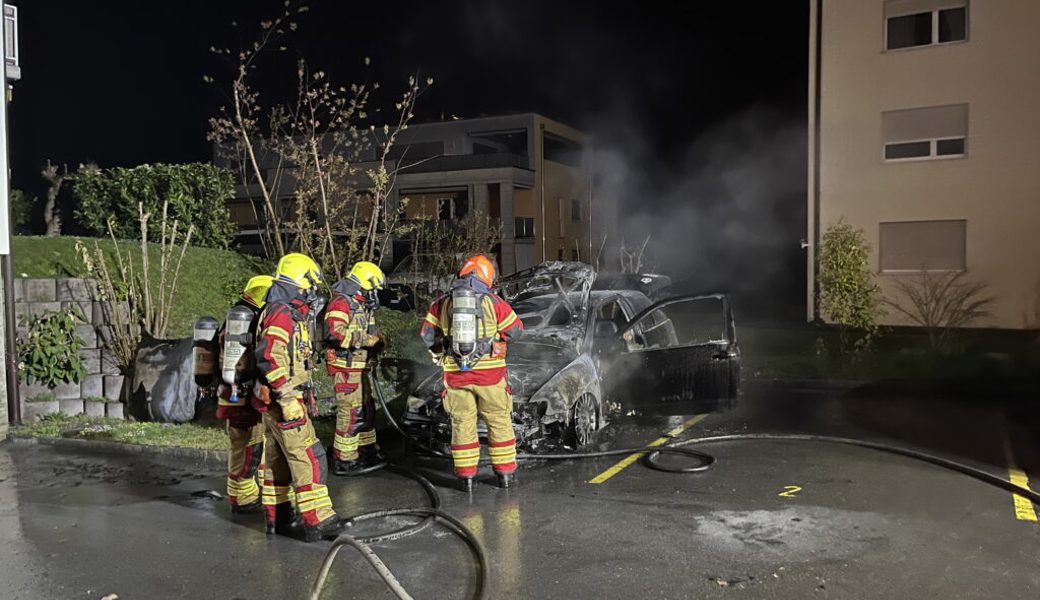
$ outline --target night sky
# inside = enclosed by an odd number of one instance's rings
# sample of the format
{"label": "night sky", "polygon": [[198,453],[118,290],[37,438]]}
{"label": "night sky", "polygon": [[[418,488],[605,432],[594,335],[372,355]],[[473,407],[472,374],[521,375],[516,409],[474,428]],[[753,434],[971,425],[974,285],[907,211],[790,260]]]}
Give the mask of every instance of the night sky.
{"label": "night sky", "polygon": [[[754,129],[804,131],[806,104],[807,1],[797,0],[755,3],[717,2],[520,2],[501,0],[478,2],[340,2],[313,0],[296,33],[286,40],[292,51],[284,73],[269,72],[276,91],[280,80],[292,86],[291,61],[298,53],[339,81],[380,81],[388,92],[399,90],[407,75],[417,71],[435,78],[435,85],[418,101],[417,121],[533,110],[592,132],[604,147],[614,148],[648,183],[633,179],[623,201],[642,203],[630,190],[651,188],[661,201],[651,216],[687,201],[668,183],[722,157],[760,151]],[[234,48],[255,37],[260,19],[276,14],[282,3],[252,0],[99,3],[22,0],[20,7],[23,80],[16,84],[11,112],[13,186],[40,195],[46,190],[38,174],[46,159],[73,166],[91,160],[105,167],[210,159],[206,122],[222,104],[228,67],[208,51],[211,45]],[[783,245],[796,243],[805,209],[796,181],[782,183],[785,199],[762,209],[782,215]],[[755,163],[794,171],[804,191],[804,142],[794,137],[774,144]],[[737,127],[737,144],[717,152],[705,141],[731,137],[724,128]],[[202,81],[206,74],[218,77],[215,85]],[[702,202],[728,202],[723,196]],[[362,58],[373,59],[366,71]]]}

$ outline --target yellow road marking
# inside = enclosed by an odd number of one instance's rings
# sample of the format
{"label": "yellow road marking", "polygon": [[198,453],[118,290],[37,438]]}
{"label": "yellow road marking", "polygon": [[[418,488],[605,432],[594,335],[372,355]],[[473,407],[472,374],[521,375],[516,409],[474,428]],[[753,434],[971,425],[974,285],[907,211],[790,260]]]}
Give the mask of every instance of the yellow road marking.
{"label": "yellow road marking", "polygon": [[784,491],[778,494],[779,497],[794,498],[798,492],[802,491],[803,487],[792,485],[784,486]]}
{"label": "yellow road marking", "polygon": [[[1009,475],[1009,481],[1018,486],[1029,489],[1029,480],[1027,474],[1017,467],[1013,453],[1011,444],[1009,439],[1005,437],[1005,452]],[[1018,494],[1013,494],[1013,500],[1015,515],[1018,520],[1033,522],[1038,522],[1038,518],[1033,503],[1027,498]]]}
{"label": "yellow road marking", "polygon": [[[636,461],[646,453],[642,452],[637,452],[626,457],[611,467],[601,473],[588,482],[592,484],[599,484],[608,480]],[[650,447],[657,447],[665,444],[673,439],[689,428],[704,420],[709,415],[705,414],[701,414],[693,417],[685,422],[681,425],[669,431],[663,436],[646,445]]]}

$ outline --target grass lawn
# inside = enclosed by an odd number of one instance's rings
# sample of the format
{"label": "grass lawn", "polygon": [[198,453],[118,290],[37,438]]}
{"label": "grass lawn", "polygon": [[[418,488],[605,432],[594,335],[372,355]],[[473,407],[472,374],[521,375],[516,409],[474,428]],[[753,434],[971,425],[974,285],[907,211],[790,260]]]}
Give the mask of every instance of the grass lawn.
{"label": "grass lawn", "polygon": [[[221,319],[250,276],[271,271],[271,266],[256,258],[231,251],[190,247],[185,255],[175,294],[168,335],[172,338],[190,336],[194,320],[201,315],[211,315]],[[85,268],[75,249],[75,241],[80,238],[92,250],[95,240],[111,259],[114,246],[111,240],[65,236],[48,238],[39,236],[13,236],[12,241],[12,257],[15,277],[86,277]],[[135,266],[139,267],[139,242],[120,242],[121,250],[129,251],[135,258]],[[159,247],[153,244],[150,251],[152,276],[157,282]]]}
{"label": "grass lawn", "polygon": [[228,438],[223,428],[190,424],[177,425],[148,422],[137,422],[98,417],[77,416],[73,417],[55,414],[47,416],[37,423],[13,427],[9,433],[13,435],[48,438],[65,438],[107,441],[148,446],[175,447],[216,450],[227,450]]}

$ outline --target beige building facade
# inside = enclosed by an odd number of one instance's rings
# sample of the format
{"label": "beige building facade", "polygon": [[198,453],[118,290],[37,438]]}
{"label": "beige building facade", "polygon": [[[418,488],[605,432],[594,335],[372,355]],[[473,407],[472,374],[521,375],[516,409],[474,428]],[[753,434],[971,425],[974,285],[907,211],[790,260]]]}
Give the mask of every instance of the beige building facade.
{"label": "beige building facade", "polygon": [[[966,280],[985,284],[985,295],[995,298],[988,317],[971,325],[1013,329],[1040,328],[1040,48],[1035,24],[1040,23],[1040,0],[812,0],[809,36],[808,318],[817,318],[816,251],[822,231],[842,219],[865,231],[871,243],[871,263],[886,298],[905,303],[896,285],[902,279],[964,271]],[[883,322],[894,325],[910,324],[897,311],[889,310]]]}

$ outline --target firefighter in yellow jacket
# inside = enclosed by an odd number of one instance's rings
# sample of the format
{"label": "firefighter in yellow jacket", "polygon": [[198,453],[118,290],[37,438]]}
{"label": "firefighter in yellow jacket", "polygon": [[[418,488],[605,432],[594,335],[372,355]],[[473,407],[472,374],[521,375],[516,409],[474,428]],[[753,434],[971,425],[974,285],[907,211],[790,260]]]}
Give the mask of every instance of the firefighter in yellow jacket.
{"label": "firefighter in yellow jacket", "polygon": [[445,393],[443,404],[451,419],[452,431],[451,448],[455,472],[470,490],[479,463],[480,449],[477,427],[478,411],[487,426],[489,457],[501,487],[509,487],[516,469],[515,434],[512,425],[512,399],[507,380],[506,342],[516,340],[522,333],[523,325],[509,304],[492,292],[496,277],[494,265],[486,256],[478,255],[466,260],[448,294],[436,300],[431,306],[420,331],[421,337],[444,372]]}
{"label": "firefighter in yellow jacket", "polygon": [[[264,411],[263,421],[268,438],[266,449],[266,470],[263,491],[263,501],[269,532],[295,536],[309,542],[333,538],[341,532],[343,525],[334,510],[326,487],[327,467],[325,451],[305,410],[305,395],[310,388],[310,376],[313,363],[311,338],[312,309],[317,300],[316,286],[322,283],[320,270],[312,258],[294,252],[282,257],[277,266],[274,281],[266,297],[267,303],[261,314],[257,337],[256,356],[258,369],[266,385],[258,401]],[[290,490],[294,491],[302,523],[294,526]]]}
{"label": "firefighter in yellow jacket", "polygon": [[374,311],[378,306],[378,292],[385,284],[384,274],[376,264],[363,261],[355,264],[348,276],[332,286],[333,295],[326,309],[324,321],[327,372],[334,376],[334,391],[337,408],[337,418],[333,452],[333,473],[337,475],[356,475],[373,471],[385,465],[385,460],[380,454],[374,425],[375,411],[369,379],[364,374],[372,368],[375,356],[382,348],[383,342],[375,323]]}
{"label": "firefighter in yellow jacket", "polygon": [[218,405],[216,415],[218,419],[226,421],[230,444],[228,455],[227,496],[233,514],[261,512],[262,508],[257,478],[259,472],[263,470],[264,430],[260,413],[254,408],[252,399],[257,373],[252,349],[260,312],[264,304],[264,298],[272,282],[272,276],[260,275],[250,279],[242,291],[240,299],[232,308],[219,335],[221,354],[221,370],[223,378],[217,390]]}

